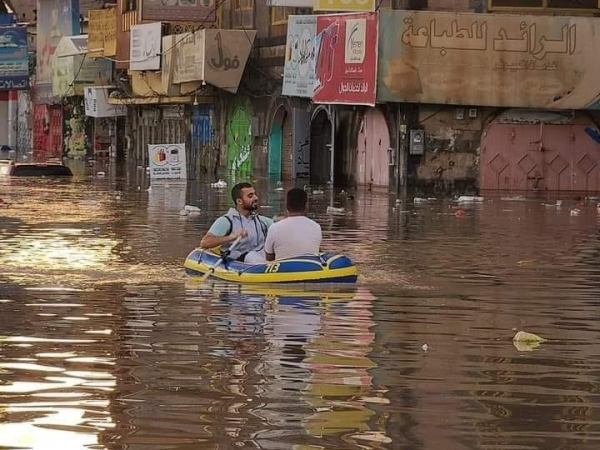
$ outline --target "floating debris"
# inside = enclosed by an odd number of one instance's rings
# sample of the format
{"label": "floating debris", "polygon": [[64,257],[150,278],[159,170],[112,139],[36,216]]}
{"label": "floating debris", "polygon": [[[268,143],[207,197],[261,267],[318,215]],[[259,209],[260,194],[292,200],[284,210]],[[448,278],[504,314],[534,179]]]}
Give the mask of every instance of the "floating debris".
{"label": "floating debris", "polygon": [[346,209],[342,207],[338,207],[328,206],[326,212],[328,213],[326,214],[342,215],[346,213]]}
{"label": "floating debris", "polygon": [[525,197],[521,195],[517,195],[519,196],[507,197],[502,197],[501,200],[504,201],[525,201],[527,200],[526,197]]}
{"label": "floating debris", "polygon": [[482,202],[484,201],[484,197],[472,196],[459,196],[457,200],[458,203],[471,203]]}
{"label": "floating debris", "polygon": [[191,205],[185,205],[184,208],[186,211],[191,212],[201,212],[201,210],[199,207]]}
{"label": "floating debris", "polygon": [[216,188],[221,188],[219,189],[225,188],[227,187],[227,183],[225,180],[219,179],[218,181],[210,184],[211,187]]}
{"label": "floating debris", "polygon": [[513,338],[513,344],[518,351],[532,351],[547,340],[535,334],[523,331],[518,331]]}

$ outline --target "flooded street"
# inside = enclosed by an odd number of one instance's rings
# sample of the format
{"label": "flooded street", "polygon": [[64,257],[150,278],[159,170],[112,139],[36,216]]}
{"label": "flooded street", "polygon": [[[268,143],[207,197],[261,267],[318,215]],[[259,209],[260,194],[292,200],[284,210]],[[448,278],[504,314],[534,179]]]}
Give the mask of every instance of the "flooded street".
{"label": "flooded street", "polygon": [[[0,179],[0,196],[9,207],[0,205],[0,449],[92,449],[179,450],[251,448],[309,450],[383,449],[430,450],[486,450],[597,449],[600,445],[600,326],[595,313],[600,301],[600,217],[594,200],[581,203],[572,194],[552,198],[520,197],[510,194],[485,197],[484,202],[459,205],[464,214],[456,216],[457,204],[449,199],[398,203],[385,193],[324,191],[310,196],[310,215],[322,225],[325,249],[345,252],[359,265],[359,285],[341,288],[239,286],[223,283],[202,284],[185,276],[182,263],[214,218],[229,207],[229,189],[213,189],[206,180],[149,189],[144,170],[118,171],[112,167],[73,166],[73,180]],[[265,216],[282,212],[285,194],[276,184],[260,179],[256,184]],[[546,338],[543,343],[512,343],[518,329]],[[179,215],[185,204],[201,207],[200,215]],[[345,214],[329,215],[328,206],[347,208]]]}

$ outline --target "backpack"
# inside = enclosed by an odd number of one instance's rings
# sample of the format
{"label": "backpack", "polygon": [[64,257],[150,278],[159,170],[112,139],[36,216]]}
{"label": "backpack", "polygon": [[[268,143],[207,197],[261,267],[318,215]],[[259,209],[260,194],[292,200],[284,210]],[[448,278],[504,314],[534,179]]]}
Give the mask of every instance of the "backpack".
{"label": "backpack", "polygon": [[[258,221],[260,222],[263,233],[266,239],[266,237],[268,229],[266,224],[260,219],[260,215],[257,215]],[[229,227],[228,232],[224,235],[228,235],[232,232],[233,226],[231,219],[226,215],[221,216],[224,217],[229,221]]]}

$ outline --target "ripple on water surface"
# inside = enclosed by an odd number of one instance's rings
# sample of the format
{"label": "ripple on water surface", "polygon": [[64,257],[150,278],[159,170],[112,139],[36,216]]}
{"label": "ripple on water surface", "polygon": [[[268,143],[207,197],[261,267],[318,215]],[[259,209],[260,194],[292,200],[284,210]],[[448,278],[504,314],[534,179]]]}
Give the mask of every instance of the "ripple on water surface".
{"label": "ripple on water surface", "polygon": [[[90,176],[76,177],[72,182],[26,181],[0,183],[0,197],[13,203],[0,211],[0,379],[0,447],[43,449],[130,449],[262,448],[269,449],[506,449],[598,449],[597,421],[598,325],[593,313],[598,307],[599,268],[598,219],[594,203],[584,204],[578,217],[569,214],[572,201],[565,197],[562,208],[548,207],[544,199],[504,199],[492,196],[479,205],[460,205],[466,214],[455,216],[456,203],[445,199],[416,205],[369,192],[311,195],[310,214],[322,224],[325,248],[346,252],[357,262],[361,274],[359,287],[336,289],[199,284],[185,277],[180,264],[214,217],[227,207],[227,191],[208,188],[208,183],[147,191],[143,177],[117,178],[110,175],[101,180]],[[258,181],[259,193],[270,216],[282,210],[282,194],[264,181]],[[547,340],[535,345],[517,345],[511,340],[518,329],[536,333]],[[184,204],[200,205],[202,213],[196,217],[178,215]],[[343,215],[326,212],[330,205],[347,208]]]}

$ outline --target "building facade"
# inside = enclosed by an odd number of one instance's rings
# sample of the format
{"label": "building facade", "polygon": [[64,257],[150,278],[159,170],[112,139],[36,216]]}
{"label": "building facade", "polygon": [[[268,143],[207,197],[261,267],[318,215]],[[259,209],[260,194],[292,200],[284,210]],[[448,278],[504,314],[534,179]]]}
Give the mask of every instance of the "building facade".
{"label": "building facade", "polygon": [[[351,0],[269,0],[214,0],[196,3],[149,0],[118,0],[113,4],[90,0],[38,0],[36,70],[30,91],[34,150],[46,155],[125,155],[134,165],[147,166],[149,144],[186,144],[189,177],[215,177],[223,170],[241,177],[266,175],[278,180],[315,185],[365,186],[398,192],[410,187],[437,195],[484,190],[598,190],[600,181],[597,148],[600,138],[594,52],[599,9],[598,0],[533,0],[523,3],[510,0]],[[31,2],[23,1],[17,16],[32,16]],[[96,106],[95,112],[87,111],[87,99]],[[85,36],[85,47],[77,43],[77,36]],[[17,104],[26,103],[20,93]]]}

